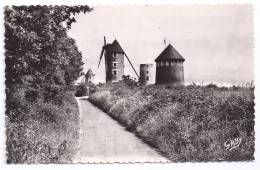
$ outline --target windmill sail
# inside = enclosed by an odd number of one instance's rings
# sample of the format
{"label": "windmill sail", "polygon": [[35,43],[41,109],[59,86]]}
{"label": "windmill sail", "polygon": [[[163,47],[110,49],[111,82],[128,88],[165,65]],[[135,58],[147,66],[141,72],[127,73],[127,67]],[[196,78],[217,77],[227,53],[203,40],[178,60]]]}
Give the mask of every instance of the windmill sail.
{"label": "windmill sail", "polygon": [[98,69],[99,68],[101,60],[105,50],[106,46],[106,37],[104,35],[104,47],[103,45],[102,49],[99,61],[98,65]]}
{"label": "windmill sail", "polygon": [[100,65],[100,63],[104,52],[104,48],[103,46],[101,53],[98,65],[98,69]]}
{"label": "windmill sail", "polygon": [[130,60],[126,54],[125,52],[125,55],[127,59],[131,66],[138,78],[139,80],[140,78],[137,72],[133,66]]}

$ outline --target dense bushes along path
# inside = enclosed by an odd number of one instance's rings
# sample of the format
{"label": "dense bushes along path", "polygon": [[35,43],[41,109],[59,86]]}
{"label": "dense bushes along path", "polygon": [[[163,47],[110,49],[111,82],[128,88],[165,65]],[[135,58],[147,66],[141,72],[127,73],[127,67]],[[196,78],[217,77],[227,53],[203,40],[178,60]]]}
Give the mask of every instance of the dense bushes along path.
{"label": "dense bushes along path", "polygon": [[97,163],[100,162],[161,162],[167,162],[168,160],[160,155],[153,149],[139,139],[133,134],[127,131],[123,127],[101,110],[96,107],[90,103],[86,100],[78,99],[78,102],[80,110],[81,127],[80,138],[80,147],[78,155],[78,159],[75,160],[75,162],[82,162],[80,163],[93,162]]}
{"label": "dense bushes along path", "polygon": [[[254,160],[254,88],[236,87],[217,87],[216,85],[202,86],[191,85],[187,86],[157,85],[141,86],[137,87],[133,84],[129,84],[127,81],[110,84],[99,85],[93,94],[91,94],[89,100],[93,103],[129,129],[143,139],[159,149],[161,152],[165,153],[170,160],[175,161],[224,161]],[[228,149],[228,142],[236,140],[240,141],[239,145],[232,149]]]}

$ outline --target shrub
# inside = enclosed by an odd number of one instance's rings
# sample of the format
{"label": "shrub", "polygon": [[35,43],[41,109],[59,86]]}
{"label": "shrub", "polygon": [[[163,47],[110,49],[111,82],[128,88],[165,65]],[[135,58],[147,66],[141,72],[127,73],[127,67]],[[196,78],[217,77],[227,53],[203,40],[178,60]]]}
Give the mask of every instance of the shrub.
{"label": "shrub", "polygon": [[85,84],[80,84],[82,85],[78,85],[76,88],[76,92],[75,95],[76,97],[87,96],[89,92],[88,89],[89,87]]}
{"label": "shrub", "polygon": [[130,75],[123,75],[122,78],[122,82],[128,86],[128,87],[133,88],[137,86],[137,84],[136,80],[130,77]]}
{"label": "shrub", "polygon": [[[63,104],[59,106],[51,102],[44,102],[44,100],[38,99],[32,103],[30,102],[20,102],[15,109],[6,111],[10,115],[6,118],[7,152],[7,163],[65,163],[72,162],[73,158],[77,152],[79,135],[79,115],[77,105],[72,92],[66,92],[64,95]],[[26,93],[21,93],[20,97],[22,98],[26,97]]]}
{"label": "shrub", "polygon": [[[115,118],[129,129],[148,142],[157,148],[173,161],[193,161],[250,160],[254,159],[254,93],[253,88],[220,88],[215,85],[201,86],[192,85],[186,86],[162,85],[153,85],[137,87],[133,88],[123,84],[117,83],[99,87],[96,92],[90,96],[90,101],[104,109],[110,115]],[[223,144],[229,139],[233,139],[238,137],[242,139],[240,146],[228,152]]]}
{"label": "shrub", "polygon": [[206,86],[208,88],[217,88],[219,87],[215,84],[211,83]]}

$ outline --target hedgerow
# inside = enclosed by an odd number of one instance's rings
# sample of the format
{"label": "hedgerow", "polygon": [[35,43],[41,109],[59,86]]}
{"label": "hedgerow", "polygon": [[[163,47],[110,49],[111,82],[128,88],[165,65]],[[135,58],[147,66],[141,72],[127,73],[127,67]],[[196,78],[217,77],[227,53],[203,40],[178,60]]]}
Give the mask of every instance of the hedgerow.
{"label": "hedgerow", "polygon": [[[117,83],[100,87],[91,95],[89,100],[96,105],[102,108],[109,114],[127,127],[143,139],[159,149],[162,152],[172,161],[219,161],[254,160],[254,89],[240,87],[222,88],[215,86],[198,86],[194,85],[186,86],[160,85],[154,85],[142,86],[133,88],[128,86],[124,83]],[[225,141],[240,138],[241,142],[239,146],[230,150],[225,147]]]}

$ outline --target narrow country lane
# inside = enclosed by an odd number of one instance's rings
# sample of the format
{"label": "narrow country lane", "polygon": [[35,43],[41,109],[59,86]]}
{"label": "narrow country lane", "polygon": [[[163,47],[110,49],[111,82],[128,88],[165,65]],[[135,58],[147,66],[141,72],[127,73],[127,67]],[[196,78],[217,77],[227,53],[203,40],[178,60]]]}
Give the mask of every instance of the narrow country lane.
{"label": "narrow country lane", "polygon": [[133,134],[127,131],[117,122],[111,118],[105,113],[101,110],[96,107],[87,100],[77,99],[79,105],[81,118],[80,147],[79,152],[75,161],[76,162],[85,163],[90,162],[88,163],[125,162],[169,162],[167,159],[160,155],[152,148],[143,142]]}

